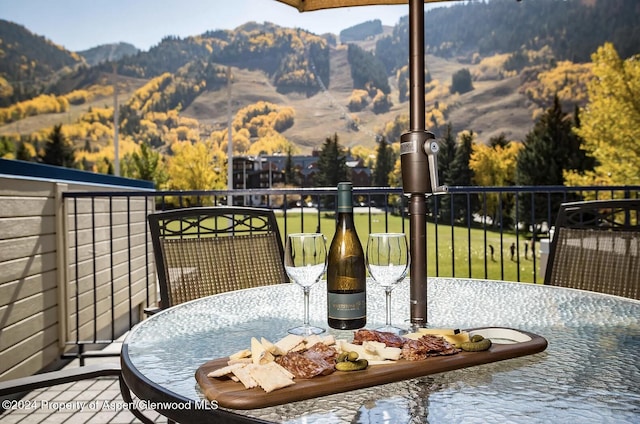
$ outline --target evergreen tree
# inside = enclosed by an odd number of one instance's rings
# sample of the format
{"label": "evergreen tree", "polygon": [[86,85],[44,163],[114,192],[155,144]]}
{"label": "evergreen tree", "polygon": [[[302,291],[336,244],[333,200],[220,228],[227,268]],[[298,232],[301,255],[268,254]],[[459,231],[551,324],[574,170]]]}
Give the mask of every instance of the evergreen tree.
{"label": "evergreen tree", "polygon": [[290,145],[287,149],[287,155],[284,168],[284,177],[286,185],[294,185],[296,186],[300,184],[300,179],[298,173],[294,167],[292,153],[292,149]]}
{"label": "evergreen tree", "polygon": [[[558,96],[555,96],[553,104],[540,118],[525,138],[524,147],[518,154],[516,172],[516,184],[521,185],[564,185],[564,179],[563,172],[572,169],[583,170],[593,168],[594,162],[592,158],[588,158],[585,151],[581,149],[582,141],[573,131],[573,120],[567,114],[562,111]],[[546,193],[519,199],[518,220],[529,224],[556,219],[546,215],[548,202]],[[568,199],[562,198],[552,199],[552,210],[556,209],[559,203]],[[532,201],[536,203],[536,208],[532,210]]]}
{"label": "evergreen tree", "polygon": [[[450,167],[450,177],[451,185],[456,186],[471,186],[473,179],[473,172],[469,166],[469,163],[472,152],[472,147],[475,136],[473,131],[465,131],[460,134],[460,139],[455,152],[454,158]],[[467,208],[471,208],[471,212],[475,211],[475,206],[477,203],[476,198],[472,196],[469,200],[465,195],[451,195],[452,200],[453,218],[461,222],[466,223],[470,215]]]}
{"label": "evergreen tree", "polygon": [[[375,165],[373,168],[373,185],[377,187],[386,187],[390,185],[390,175],[394,170],[396,159],[396,155],[384,136],[379,138],[378,145],[376,151],[376,158]],[[372,197],[376,205],[383,206],[387,204],[386,196],[381,195]]]}
{"label": "evergreen tree", "polygon": [[354,88],[365,89],[371,86],[376,89],[380,89],[385,95],[391,92],[385,67],[381,60],[371,53],[354,44],[348,44],[348,49],[347,54],[349,63],[351,67],[351,74],[353,81]]}
{"label": "evergreen tree", "polygon": [[461,186],[469,186],[472,184],[473,176],[473,172],[469,166],[469,162],[472,151],[472,147],[475,137],[474,131],[465,131],[460,134],[460,141],[456,148],[455,155],[450,167],[450,179],[452,185]]}
{"label": "evergreen tree", "polygon": [[378,146],[376,150],[376,160],[375,167],[373,171],[373,184],[377,187],[385,187],[389,186],[389,175],[393,170],[396,159],[392,148],[387,142],[386,137],[381,137],[378,143]]}
{"label": "evergreen tree", "polygon": [[573,131],[573,121],[567,114],[562,111],[558,96],[555,96],[553,104],[541,117],[535,124],[533,128],[525,137],[525,146],[518,156],[516,183],[522,185],[564,185],[563,171],[573,169],[582,170],[593,167],[593,160],[587,157],[585,151],[581,149],[582,141]]}
{"label": "evergreen tree", "polygon": [[344,150],[339,144],[338,137],[335,133],[332,137],[327,137],[321,149],[317,164],[318,170],[315,180],[315,186],[324,187],[336,187],[339,182],[348,181],[348,175],[346,163],[346,155]]}
{"label": "evergreen tree", "polygon": [[75,160],[74,149],[66,139],[62,132],[62,125],[58,123],[53,129],[49,136],[48,141],[45,146],[45,152],[41,159],[43,163],[47,164],[72,168],[75,166]]}
{"label": "evergreen tree", "polygon": [[453,94],[458,93],[463,94],[473,90],[472,79],[470,71],[466,68],[464,68],[453,74],[452,79],[452,84],[449,91]]}
{"label": "evergreen tree", "polygon": [[493,149],[497,146],[504,148],[509,144],[509,142],[506,138],[506,134],[502,133],[500,135],[492,137],[489,140],[489,144]]}
{"label": "evergreen tree", "polygon": [[455,156],[456,148],[456,141],[452,131],[452,124],[448,123],[445,129],[444,137],[439,142],[438,165],[439,183],[443,184],[452,185],[452,177],[450,169]]}
{"label": "evergreen tree", "polygon": [[[439,183],[442,185],[452,185],[453,178],[451,172],[451,165],[454,159],[456,150],[456,141],[452,129],[452,124],[448,123],[445,129],[444,137],[439,141],[438,164],[438,173]],[[435,208],[437,208],[433,212],[447,220],[450,216],[451,208],[450,196],[434,196]]]}

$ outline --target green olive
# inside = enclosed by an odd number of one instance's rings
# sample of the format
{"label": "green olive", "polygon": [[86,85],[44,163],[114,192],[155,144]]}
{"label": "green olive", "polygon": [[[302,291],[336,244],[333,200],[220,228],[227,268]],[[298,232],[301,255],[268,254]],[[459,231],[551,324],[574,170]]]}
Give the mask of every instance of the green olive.
{"label": "green olive", "polygon": [[340,362],[336,363],[335,368],[340,371],[354,371],[363,370],[368,367],[368,361],[365,359],[359,359],[361,360]]}
{"label": "green olive", "polygon": [[346,359],[352,362],[357,361],[359,356],[357,352],[353,351],[349,352]]}

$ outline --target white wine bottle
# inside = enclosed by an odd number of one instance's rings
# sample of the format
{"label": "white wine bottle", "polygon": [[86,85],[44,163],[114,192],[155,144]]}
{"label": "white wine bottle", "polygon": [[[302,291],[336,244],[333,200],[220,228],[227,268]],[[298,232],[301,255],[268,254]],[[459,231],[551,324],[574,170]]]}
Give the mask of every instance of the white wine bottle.
{"label": "white wine bottle", "polygon": [[338,215],[336,231],[328,253],[327,276],[327,305],[328,325],[332,328],[346,330],[362,328],[366,325],[366,272],[364,252],[356,231],[353,218],[352,183],[348,182],[340,182],[338,186]]}

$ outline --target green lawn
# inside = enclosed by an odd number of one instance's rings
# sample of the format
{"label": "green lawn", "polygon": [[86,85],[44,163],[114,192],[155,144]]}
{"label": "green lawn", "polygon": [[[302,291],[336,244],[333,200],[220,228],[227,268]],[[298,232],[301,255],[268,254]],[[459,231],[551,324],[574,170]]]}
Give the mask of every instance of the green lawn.
{"label": "green lawn", "polygon": [[[502,232],[502,240],[499,232],[487,229],[485,243],[485,233],[483,229],[456,227],[452,227],[438,224],[438,242],[439,250],[436,255],[435,224],[427,223],[427,271],[429,276],[458,277],[486,278],[513,281],[534,282],[533,262],[529,248],[528,260],[524,258],[526,237],[520,233],[520,267],[519,276],[516,262],[510,260],[510,244],[516,241],[515,233]],[[315,232],[320,225],[320,230],[327,238],[327,243],[330,244],[335,230],[335,218],[325,213],[321,214],[319,222],[317,214],[309,213],[302,218],[299,212],[288,211],[286,227],[283,214],[277,214],[278,223],[282,234],[298,232]],[[370,232],[403,232],[402,217],[389,215],[381,215],[355,214],[355,224],[364,249]],[[542,284],[543,278],[539,272],[539,254],[536,260],[536,281]],[[489,244],[495,247],[495,261],[491,261]],[[409,234],[409,220],[404,218],[404,232]],[[469,243],[472,247],[470,252],[471,272],[469,270]]]}

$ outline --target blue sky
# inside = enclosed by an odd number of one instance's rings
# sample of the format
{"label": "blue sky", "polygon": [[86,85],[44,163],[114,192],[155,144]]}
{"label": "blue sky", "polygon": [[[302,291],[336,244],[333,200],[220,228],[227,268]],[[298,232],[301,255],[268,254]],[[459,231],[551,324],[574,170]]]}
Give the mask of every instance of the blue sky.
{"label": "blue sky", "polygon": [[344,29],[367,20],[380,19],[384,25],[395,25],[402,16],[408,15],[408,5],[367,6],[301,13],[295,9],[273,0],[56,0],[0,0],[0,18],[20,24],[35,34],[43,36],[71,51],[80,51],[102,44],[121,42],[128,42],[145,51],[158,43],[164,36],[171,35],[182,37],[200,34],[208,30],[223,29],[233,29],[249,21],[269,22],[288,27],[299,27],[318,34],[329,32],[337,34]]}

